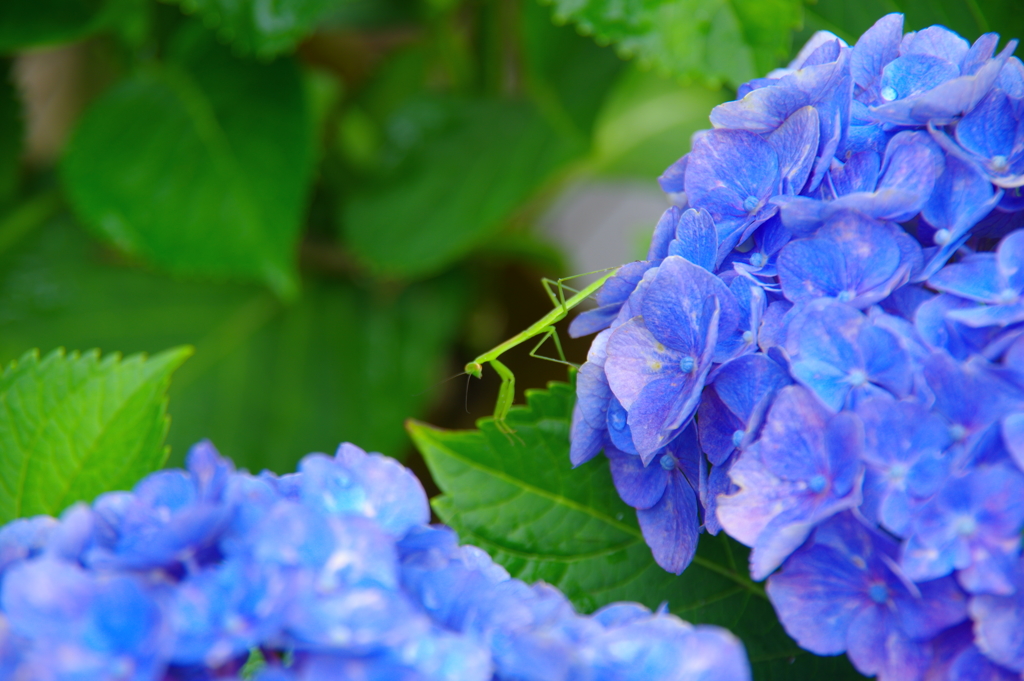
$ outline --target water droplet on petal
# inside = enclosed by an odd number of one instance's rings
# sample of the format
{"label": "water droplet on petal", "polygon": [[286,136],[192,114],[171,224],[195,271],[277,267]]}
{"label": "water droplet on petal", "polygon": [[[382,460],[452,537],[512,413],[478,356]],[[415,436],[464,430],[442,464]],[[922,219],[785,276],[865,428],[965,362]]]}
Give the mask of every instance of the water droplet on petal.
{"label": "water droplet on petal", "polygon": [[881,90],[881,96],[883,100],[888,101],[894,101],[897,97],[897,91],[889,85]]}
{"label": "water droplet on petal", "polygon": [[741,444],[746,433],[742,430],[735,430],[732,436],[732,442],[735,447],[739,447]]}
{"label": "water droplet on petal", "polygon": [[997,172],[1005,172],[1008,168],[1008,160],[1006,156],[1000,155],[991,156],[991,165],[993,170]]}
{"label": "water droplet on petal", "polygon": [[841,302],[850,302],[855,296],[854,291],[844,290],[837,295],[837,299]]}
{"label": "water droplet on petal", "polygon": [[949,243],[951,239],[951,234],[949,230],[945,229],[940,229],[934,234],[933,239],[934,243],[939,246],[943,246]]}

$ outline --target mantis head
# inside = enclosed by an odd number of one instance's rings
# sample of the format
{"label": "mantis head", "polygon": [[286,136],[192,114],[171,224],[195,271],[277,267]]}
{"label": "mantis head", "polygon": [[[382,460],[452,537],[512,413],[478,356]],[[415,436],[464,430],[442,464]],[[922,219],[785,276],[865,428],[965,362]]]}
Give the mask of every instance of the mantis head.
{"label": "mantis head", "polygon": [[483,366],[479,363],[475,362],[470,362],[465,365],[465,373],[477,378],[481,378]]}

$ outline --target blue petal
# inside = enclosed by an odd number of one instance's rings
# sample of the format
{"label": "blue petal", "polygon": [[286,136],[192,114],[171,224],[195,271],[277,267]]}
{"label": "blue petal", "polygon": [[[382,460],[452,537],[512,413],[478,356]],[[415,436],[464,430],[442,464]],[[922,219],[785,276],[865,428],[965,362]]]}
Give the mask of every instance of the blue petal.
{"label": "blue petal", "polygon": [[1006,236],[1000,243],[996,252],[997,269],[1000,277],[1005,286],[1003,293],[1014,293],[1019,294],[1024,293],[1024,230],[1020,230]]}
{"label": "blue petal", "polygon": [[656,562],[669,573],[680,574],[691,563],[696,550],[699,532],[696,495],[693,489],[679,473],[669,475],[669,483],[664,495],[657,505],[649,509],[637,511],[637,516],[645,541],[651,548]]}
{"label": "blue petal", "polygon": [[996,302],[1000,289],[996,264],[996,255],[987,253],[983,253],[945,267],[928,280],[928,284],[933,288],[951,293],[961,297],[982,302]]}
{"label": "blue petal", "polygon": [[880,173],[882,160],[878,153],[871,151],[861,151],[853,154],[843,164],[834,159],[830,172],[830,177],[837,196],[840,196],[857,192],[873,192],[877,186]]}
{"label": "blue petal", "polygon": [[738,431],[744,434],[745,424],[730,411],[717,395],[713,386],[709,386],[703,393],[698,411],[697,422],[701,446],[710,462],[714,465],[720,465],[736,448],[734,434]]}
{"label": "blue petal", "polygon": [[941,150],[925,131],[904,131],[895,135],[887,145],[881,176],[876,190],[872,192],[858,192],[839,197],[828,206],[830,212],[851,208],[878,219],[900,222],[910,219],[920,211],[930,197],[934,185],[944,168],[944,158]]}
{"label": "blue petal", "polygon": [[815,160],[819,144],[819,124],[817,110],[811,106],[806,106],[797,110],[778,128],[769,135],[767,139],[778,155],[779,171],[782,182],[781,191],[787,194],[799,194],[807,180]]}
{"label": "blue petal", "polygon": [[1014,461],[1021,470],[1024,471],[1024,412],[1019,412],[1005,417],[1002,423],[1002,433],[1004,442]]}
{"label": "blue petal", "polygon": [[635,509],[649,509],[659,502],[664,495],[670,476],[670,472],[661,467],[657,461],[648,466],[644,465],[639,456],[619,452],[615,450],[609,450],[608,454],[612,476],[617,491],[624,502]]}
{"label": "blue petal", "polygon": [[908,39],[901,48],[901,54],[914,54],[931,55],[941,58],[954,65],[959,65],[969,53],[971,43],[946,27],[935,25],[909,35]]}
{"label": "blue petal", "polygon": [[738,358],[724,365],[715,378],[714,387],[723,403],[740,419],[746,424],[759,419],[777,391],[792,382],[779,365],[764,355],[756,354]]}
{"label": "blue petal", "polygon": [[893,13],[881,18],[859,38],[852,51],[850,67],[854,82],[863,89],[869,90],[876,86],[886,64],[897,58],[903,33],[903,14]]}
{"label": "blue petal", "polygon": [[994,90],[971,111],[958,122],[955,131],[956,140],[965,149],[986,161],[997,156],[1011,158],[1021,150],[1015,148],[1015,144],[1018,140],[1018,124],[1019,120],[1007,95],[999,90]]}
{"label": "blue petal", "polygon": [[777,155],[770,144],[756,134],[742,130],[709,130],[695,136],[686,174],[686,194],[691,205],[708,211],[716,224],[732,221],[744,222],[757,212],[777,190],[779,182],[779,163]]}
{"label": "blue petal", "polygon": [[696,210],[691,208],[683,213],[676,226],[675,237],[669,247],[668,254],[680,256],[709,271],[714,271],[718,250],[718,236],[713,219],[707,211],[702,209]]}
{"label": "blue petal", "polygon": [[[682,353],[694,356],[701,354],[705,346],[717,342],[708,340],[709,331],[715,331],[716,338],[729,335],[739,322],[739,311],[732,294],[720,279],[706,270],[680,257],[670,256],[663,262],[651,283],[641,305],[641,312],[645,324],[655,338],[666,346]],[[719,309],[717,328],[708,329],[709,310],[716,304]]]}
{"label": "blue petal", "polygon": [[676,227],[682,212],[677,206],[672,206],[664,212],[655,227],[647,255],[646,260],[651,261],[663,259],[668,253],[669,244],[675,236]]}

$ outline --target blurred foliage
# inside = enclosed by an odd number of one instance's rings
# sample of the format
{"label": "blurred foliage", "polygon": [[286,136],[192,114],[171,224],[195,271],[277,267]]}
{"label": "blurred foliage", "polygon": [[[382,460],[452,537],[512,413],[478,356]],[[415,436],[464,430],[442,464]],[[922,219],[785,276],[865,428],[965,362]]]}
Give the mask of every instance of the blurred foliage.
{"label": "blurred foliage", "polygon": [[[405,417],[429,418],[444,425],[464,425],[461,382],[440,383],[467,359],[546,311],[539,275],[564,275],[564,256],[534,227],[562,186],[597,175],[650,181],[688,148],[690,134],[707,125],[707,112],[739,83],[785,63],[795,42],[819,27],[854,37],[885,11],[905,9],[909,25],[942,20],[968,36],[993,28],[1018,33],[1022,16],[1013,3],[942,0],[869,0],[855,5],[829,0],[804,5],[794,0],[331,0],[4,0],[0,10],[0,244],[0,362],[15,361],[32,348],[153,354],[180,344],[196,348],[170,386],[170,463],[180,463],[190,443],[208,436],[243,466],[287,472],[307,450],[330,450],[343,439],[402,458],[410,445],[399,425]],[[52,121],[71,120],[69,132]]]}

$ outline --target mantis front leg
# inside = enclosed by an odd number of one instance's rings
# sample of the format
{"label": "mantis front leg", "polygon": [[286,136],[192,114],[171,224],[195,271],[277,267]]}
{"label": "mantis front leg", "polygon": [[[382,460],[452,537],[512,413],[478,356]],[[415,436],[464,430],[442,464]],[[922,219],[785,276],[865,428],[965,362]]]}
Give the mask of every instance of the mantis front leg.
{"label": "mantis front leg", "polygon": [[494,413],[495,424],[499,431],[510,436],[514,431],[506,424],[506,418],[514,402],[515,390],[515,377],[511,370],[495,358],[489,362],[501,379],[498,396]]}

